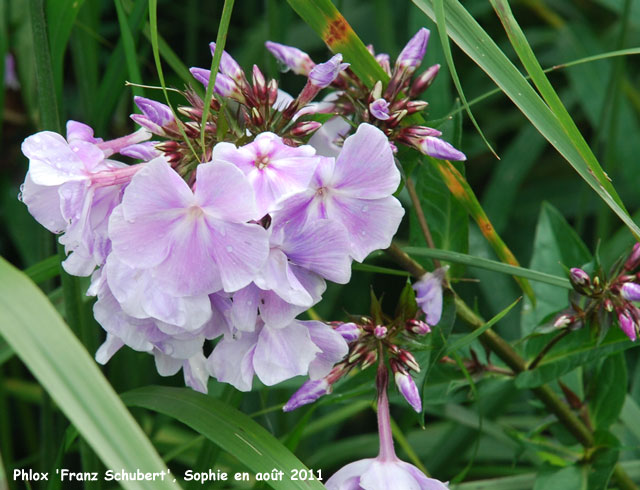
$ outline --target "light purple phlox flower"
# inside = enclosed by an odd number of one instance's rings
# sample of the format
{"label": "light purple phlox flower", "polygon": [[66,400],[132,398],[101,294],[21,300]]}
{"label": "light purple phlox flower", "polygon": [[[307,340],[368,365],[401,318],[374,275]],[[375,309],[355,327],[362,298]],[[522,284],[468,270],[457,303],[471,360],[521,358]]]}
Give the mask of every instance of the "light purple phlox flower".
{"label": "light purple phlox flower", "polygon": [[318,166],[308,189],[286,200],[281,206],[282,210],[275,213],[274,219],[299,225],[307,220],[328,219],[340,223],[347,229],[350,243],[350,254],[356,261],[361,261],[374,250],[388,248],[404,214],[404,210],[398,200],[392,195],[400,183],[400,174],[396,166],[391,148],[385,135],[377,128],[368,124],[361,124],[355,134],[347,138],[337,159],[324,158]]}
{"label": "light purple phlox flower", "polygon": [[122,203],[113,212],[108,225],[115,255],[130,268],[152,269],[158,287],[175,296],[194,296],[213,293],[223,289],[227,292],[233,292],[249,284],[264,264],[269,251],[267,232],[259,225],[246,222],[257,218],[252,189],[241,170],[227,162],[211,162],[198,165],[194,192],[163,158],[150,161],[134,177],[123,195]]}
{"label": "light purple phlox flower", "polygon": [[425,315],[426,323],[431,326],[437,325],[441,318],[443,305],[443,281],[449,266],[445,266],[437,269],[433,272],[427,272],[412,286],[416,293],[416,302]]}

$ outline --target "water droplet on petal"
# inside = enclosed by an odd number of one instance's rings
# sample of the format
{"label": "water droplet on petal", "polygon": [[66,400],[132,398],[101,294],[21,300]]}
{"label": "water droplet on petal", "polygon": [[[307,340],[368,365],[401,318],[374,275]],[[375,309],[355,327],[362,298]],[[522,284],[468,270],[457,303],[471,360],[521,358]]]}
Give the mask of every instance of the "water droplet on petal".
{"label": "water droplet on petal", "polygon": [[250,306],[254,303],[250,300],[248,302],[247,300],[247,305]]}
{"label": "water droplet on petal", "polygon": [[362,212],[367,212],[369,208],[368,205],[364,205],[361,209]]}
{"label": "water droplet on petal", "polygon": [[233,247],[231,246],[227,246],[226,249],[228,252],[232,252],[233,251]]}
{"label": "water droplet on petal", "polygon": [[364,236],[366,235],[366,233],[363,229],[363,231],[361,231],[361,235]]}

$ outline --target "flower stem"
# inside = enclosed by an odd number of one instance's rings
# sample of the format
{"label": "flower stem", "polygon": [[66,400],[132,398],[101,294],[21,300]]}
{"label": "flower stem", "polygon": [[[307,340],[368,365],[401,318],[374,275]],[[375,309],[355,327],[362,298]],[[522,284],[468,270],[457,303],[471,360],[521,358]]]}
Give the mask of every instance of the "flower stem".
{"label": "flower stem", "polygon": [[[410,177],[407,177],[406,182],[406,187],[413,205],[420,227],[429,248],[435,249],[436,247],[434,242],[425,216],[418,196],[413,181]],[[432,258],[435,269],[441,267],[439,260]]]}
{"label": "flower stem", "polygon": [[389,405],[387,393],[388,383],[388,371],[384,359],[382,349],[380,349],[376,382],[378,391],[378,399],[377,403],[378,407],[377,415],[379,436],[380,440],[380,449],[378,459],[382,461],[393,461],[397,459],[394,448],[390,418]]}

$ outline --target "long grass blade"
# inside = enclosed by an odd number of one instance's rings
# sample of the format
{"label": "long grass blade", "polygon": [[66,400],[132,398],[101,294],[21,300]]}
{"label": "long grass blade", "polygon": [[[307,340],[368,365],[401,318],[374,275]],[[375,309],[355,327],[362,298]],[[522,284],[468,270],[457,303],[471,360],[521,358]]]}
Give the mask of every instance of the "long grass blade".
{"label": "long grass blade", "polygon": [[122,397],[125,403],[130,406],[146,408],[168,416],[180,421],[206,437],[224,450],[231,454],[255,473],[270,473],[274,471],[283,471],[284,475],[281,480],[271,480],[270,485],[275,489],[289,490],[302,489],[321,489],[325,487],[316,480],[299,481],[291,479],[293,469],[306,469],[304,465],[281,443],[261,426],[243,413],[218,400],[186,388],[177,388],[150,386],[125,393]]}
{"label": "long grass blade", "polygon": [[434,8],[436,16],[436,23],[438,32],[443,49],[443,53],[449,69],[454,84],[462,102],[462,108],[464,108],[477,131],[486,145],[496,158],[499,158],[496,152],[486,138],[475,118],[472,113],[466,98],[454,63],[450,45],[446,29],[446,21],[443,0],[434,0]]}
{"label": "long grass blade", "polygon": [[521,267],[506,264],[481,257],[478,257],[451,251],[430,248],[410,247],[401,248],[408,254],[415,257],[423,257],[451,262],[458,263],[491,271],[510,275],[548,284],[566,289],[572,289],[568,279],[538,271]]}
{"label": "long grass blade", "polygon": [[[110,470],[136,473],[137,468],[145,472],[156,472],[167,471],[165,466],[151,444],[90,356],[70,330],[44,294],[21,272],[0,257],[0,333],[15,351],[41,385],[45,388],[60,409],[69,419]],[[161,489],[174,490],[178,488],[169,479],[152,483],[141,481],[121,481],[125,489]]]}
{"label": "long grass blade", "polygon": [[[134,84],[142,84],[142,78],[138,61],[135,43],[121,0],[114,0],[117,14],[126,61],[129,78]],[[137,86],[133,86],[132,90],[135,96],[144,96],[144,91],[142,87]]]}
{"label": "long grass blade", "polygon": [[204,153],[205,145],[206,122],[208,118],[212,96],[216,78],[218,73],[220,63],[224,49],[234,3],[234,0],[225,0],[216,38],[216,48],[212,58],[210,73],[209,83],[206,90],[201,124],[201,135],[200,133],[201,146]]}
{"label": "long grass blade", "polygon": [[[585,141],[574,142],[567,134],[563,126],[554,113],[527,82],[524,77],[477,22],[457,0],[449,0],[445,5],[448,33],[452,40],[485,71],[541,133],[572,166],[629,228],[636,236],[640,238],[640,229],[630,217],[611,183],[606,177],[590,151],[583,156]],[[432,3],[427,0],[412,0],[430,18],[435,19],[435,14]]]}

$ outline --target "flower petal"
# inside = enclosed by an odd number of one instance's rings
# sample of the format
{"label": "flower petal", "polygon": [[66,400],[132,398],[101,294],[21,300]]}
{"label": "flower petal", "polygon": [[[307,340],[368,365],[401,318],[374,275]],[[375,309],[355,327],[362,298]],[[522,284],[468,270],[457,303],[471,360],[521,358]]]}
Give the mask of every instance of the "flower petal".
{"label": "flower petal", "polygon": [[266,385],[271,386],[290,378],[307,373],[309,365],[320,350],[312,341],[308,330],[305,325],[295,320],[288,327],[277,329],[266,326],[261,330],[254,355],[254,365],[256,373],[261,381]]}
{"label": "flower petal", "polygon": [[241,334],[238,339],[223,339],[218,343],[207,361],[207,367],[210,374],[220,381],[228,383],[232,385],[241,391],[250,391],[254,374],[253,361],[258,336],[257,332],[246,332]]}
{"label": "flower petal", "polygon": [[393,237],[397,230],[404,214],[404,210],[398,200],[391,196],[380,199],[369,200],[353,198],[337,194],[328,204],[327,214],[330,219],[340,221],[348,231],[348,236],[350,241],[351,255],[357,261],[362,262],[372,251],[389,247]]}
{"label": "flower petal", "polygon": [[371,199],[387,197],[397,190],[400,180],[400,173],[395,164],[393,154],[387,138],[381,130],[369,124],[361,124],[354,135],[348,137],[345,141],[343,148],[336,161],[334,174],[331,180],[333,187],[352,197]]}
{"label": "flower petal", "polygon": [[349,349],[347,343],[341,335],[328,325],[317,321],[305,321],[300,323],[304,324],[309,330],[312,342],[321,350],[316,356],[309,366],[309,378],[312,380],[320,379],[328,374],[336,363],[342,360],[347,354]]}

